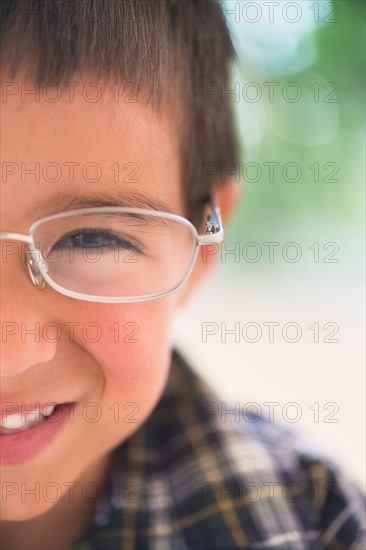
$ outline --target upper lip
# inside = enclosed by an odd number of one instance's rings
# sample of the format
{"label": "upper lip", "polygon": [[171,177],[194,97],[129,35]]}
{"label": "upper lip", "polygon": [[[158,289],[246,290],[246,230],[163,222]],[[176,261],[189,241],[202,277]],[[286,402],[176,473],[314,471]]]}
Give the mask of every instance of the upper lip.
{"label": "upper lip", "polygon": [[39,411],[42,413],[43,409],[47,407],[59,405],[63,403],[59,402],[50,400],[49,401],[35,402],[24,402],[18,403],[10,401],[3,402],[0,408],[0,417],[16,414],[26,414],[35,411]]}

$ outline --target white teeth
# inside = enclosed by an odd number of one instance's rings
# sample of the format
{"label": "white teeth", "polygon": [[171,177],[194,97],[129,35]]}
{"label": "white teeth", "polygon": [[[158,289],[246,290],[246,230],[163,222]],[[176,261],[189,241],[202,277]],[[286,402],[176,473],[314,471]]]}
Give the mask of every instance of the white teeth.
{"label": "white teeth", "polygon": [[48,417],[51,416],[55,409],[55,406],[53,405],[46,407],[42,410],[42,414],[44,417]]}
{"label": "white teeth", "polygon": [[34,423],[39,421],[40,419],[41,421],[42,416],[41,412],[39,410],[35,410],[35,411],[26,412],[22,420],[23,424],[26,423]]}
{"label": "white teeth", "polygon": [[43,411],[37,410],[26,412],[23,414],[15,414],[3,415],[3,416],[0,422],[0,428],[3,427],[9,430],[17,430],[21,428],[25,429],[32,425],[41,421],[45,417],[51,416],[55,409],[55,406],[51,405],[52,406],[44,407]]}
{"label": "white teeth", "polygon": [[16,414],[12,414],[6,415],[1,423],[1,425],[9,430],[17,430],[20,428],[27,428],[30,424],[34,424],[39,421],[42,417],[41,413],[38,411],[32,411],[26,415]]}
{"label": "white teeth", "polygon": [[26,418],[19,414],[14,414],[12,415],[8,415],[4,417],[2,423],[6,428],[11,429],[18,429],[22,427],[27,423]]}

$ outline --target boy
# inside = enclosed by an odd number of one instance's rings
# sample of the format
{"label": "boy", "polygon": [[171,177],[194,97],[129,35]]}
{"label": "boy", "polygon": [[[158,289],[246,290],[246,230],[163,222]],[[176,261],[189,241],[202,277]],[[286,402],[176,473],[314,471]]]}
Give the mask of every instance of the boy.
{"label": "boy", "polygon": [[225,222],[238,194],[234,180],[219,183],[212,175],[202,178],[202,162],[234,163],[238,159],[232,119],[227,105],[214,95],[202,100],[202,84],[209,82],[228,83],[233,48],[218,3],[192,0],[84,1],[31,1],[2,3],[2,204],[3,356],[1,366],[1,540],[3,549],[169,549],[291,548],[295,549],[361,548],[364,531],[361,496],[333,467],[301,450],[292,435],[265,422],[242,425],[220,422],[207,405],[217,400],[177,354],[169,349],[169,327],[173,315],[211,265],[200,258],[200,247],[221,241]]}

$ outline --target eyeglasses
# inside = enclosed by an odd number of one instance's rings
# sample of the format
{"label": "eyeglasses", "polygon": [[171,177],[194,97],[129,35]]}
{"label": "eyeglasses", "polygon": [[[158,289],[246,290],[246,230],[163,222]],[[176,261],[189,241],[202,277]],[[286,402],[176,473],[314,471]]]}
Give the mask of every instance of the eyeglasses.
{"label": "eyeglasses", "polygon": [[0,234],[1,239],[14,240],[26,243],[25,258],[30,278],[37,289],[42,290],[47,282],[55,291],[76,299],[94,302],[115,303],[140,302],[166,296],[180,288],[187,280],[193,269],[201,246],[223,241],[223,229],[219,208],[211,201],[212,212],[207,218],[205,235],[200,235],[190,221],[178,215],[153,210],[122,207],[103,207],[72,210],[43,217],[32,224],[28,234],[4,232]]}

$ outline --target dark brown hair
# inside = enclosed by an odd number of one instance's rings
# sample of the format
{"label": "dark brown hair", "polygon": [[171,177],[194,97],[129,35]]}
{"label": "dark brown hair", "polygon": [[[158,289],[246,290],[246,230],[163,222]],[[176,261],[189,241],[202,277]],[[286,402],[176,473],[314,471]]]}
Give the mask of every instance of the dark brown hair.
{"label": "dark brown hair", "polygon": [[202,215],[202,206],[215,185],[220,183],[220,170],[203,171],[208,162],[233,168],[237,159],[237,146],[230,104],[222,100],[220,92],[204,95],[205,86],[215,90],[229,85],[230,65],[235,55],[227,26],[218,0],[1,0],[1,34],[2,64],[12,79],[20,71],[30,71],[39,84],[47,82],[64,83],[76,75],[94,75],[98,81],[133,82],[137,91],[155,109],[169,108],[175,113],[181,145],[182,178],[185,190],[187,214],[193,223],[199,225]]}

